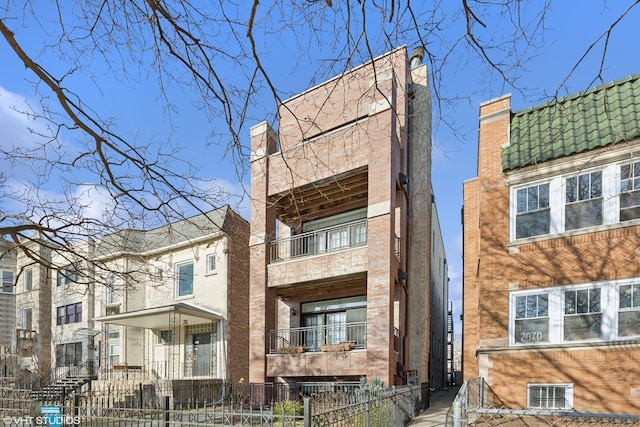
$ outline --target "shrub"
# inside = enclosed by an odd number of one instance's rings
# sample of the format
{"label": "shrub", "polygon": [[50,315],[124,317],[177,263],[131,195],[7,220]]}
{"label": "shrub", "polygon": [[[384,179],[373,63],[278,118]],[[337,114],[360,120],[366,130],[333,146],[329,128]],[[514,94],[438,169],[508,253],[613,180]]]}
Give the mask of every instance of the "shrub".
{"label": "shrub", "polygon": [[287,400],[285,401],[277,402],[274,406],[273,411],[274,415],[289,416],[300,416],[304,415],[304,406],[298,402],[293,400]]}

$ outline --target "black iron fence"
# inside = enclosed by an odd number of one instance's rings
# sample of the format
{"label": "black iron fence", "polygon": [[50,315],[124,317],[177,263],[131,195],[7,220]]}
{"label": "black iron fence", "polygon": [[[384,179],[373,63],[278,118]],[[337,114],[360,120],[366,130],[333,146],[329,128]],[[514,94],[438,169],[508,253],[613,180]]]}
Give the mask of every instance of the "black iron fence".
{"label": "black iron fence", "polygon": [[421,409],[428,405],[428,384],[421,385],[371,389],[369,385],[363,384],[358,387],[335,389],[318,389],[305,395],[304,391],[310,392],[308,387],[275,383],[238,383],[232,384],[209,380],[198,381],[184,380],[131,385],[115,383],[108,383],[99,388],[75,392],[57,399],[34,400],[30,390],[20,390],[0,388],[0,416],[6,426],[23,426],[49,423],[42,418],[48,416],[43,409],[57,408],[63,424],[78,424],[86,426],[145,426],[200,425],[205,424],[247,426],[292,426],[319,427],[335,425],[345,426],[384,427],[403,425]]}

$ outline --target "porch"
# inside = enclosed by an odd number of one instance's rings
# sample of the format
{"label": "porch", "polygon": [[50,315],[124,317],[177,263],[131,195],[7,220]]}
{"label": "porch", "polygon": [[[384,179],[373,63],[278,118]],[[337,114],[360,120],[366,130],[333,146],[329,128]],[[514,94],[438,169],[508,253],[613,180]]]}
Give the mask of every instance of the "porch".
{"label": "porch", "polygon": [[[209,309],[184,302],[179,302],[169,305],[149,308],[100,317],[94,320],[104,323],[108,341],[105,346],[110,347],[113,340],[108,337],[113,331],[117,337],[116,345],[129,345],[129,351],[116,358],[105,352],[98,375],[100,380],[131,380],[140,381],[166,379],[170,380],[223,379],[227,368],[226,339],[222,316]],[[137,341],[133,345],[122,338],[122,326],[144,331],[142,335],[137,335]],[[105,325],[121,328],[115,330]]]}

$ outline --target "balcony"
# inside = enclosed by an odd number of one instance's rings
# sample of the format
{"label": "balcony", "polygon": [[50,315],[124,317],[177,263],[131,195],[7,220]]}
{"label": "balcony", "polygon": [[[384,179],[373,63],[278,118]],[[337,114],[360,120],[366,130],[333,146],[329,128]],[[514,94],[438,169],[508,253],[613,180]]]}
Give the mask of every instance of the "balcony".
{"label": "balcony", "polygon": [[367,221],[365,218],[355,221],[312,231],[273,241],[270,248],[270,262],[273,263],[303,257],[316,255],[366,245],[367,241]]}
{"label": "balcony", "polygon": [[287,354],[308,352],[331,351],[345,351],[353,349],[366,349],[366,342],[367,322],[355,322],[318,326],[305,327],[277,330],[273,330],[269,332],[269,354]]}

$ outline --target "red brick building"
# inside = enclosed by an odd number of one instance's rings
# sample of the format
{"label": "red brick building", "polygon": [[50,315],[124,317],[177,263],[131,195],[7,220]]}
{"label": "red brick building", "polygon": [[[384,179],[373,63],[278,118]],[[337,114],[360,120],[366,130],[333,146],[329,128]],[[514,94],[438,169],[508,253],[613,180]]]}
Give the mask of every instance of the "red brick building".
{"label": "red brick building", "polygon": [[464,262],[463,377],[483,376],[500,399],[511,408],[547,408],[606,413],[640,413],[640,218],[640,74],[596,88],[520,111],[511,112],[509,95],[489,101],[480,106],[478,177],[464,183]]}
{"label": "red brick building", "polygon": [[[252,204],[250,250],[250,382],[275,381],[295,384],[308,391],[332,385],[355,385],[362,377],[382,379],[386,384],[435,381],[441,386],[445,379],[446,309],[446,268],[439,269],[445,277],[431,277],[430,268],[434,252],[440,252],[439,262],[446,265],[443,248],[432,248],[432,216],[430,109],[426,70],[419,51],[409,59],[403,46],[289,99],[280,106],[277,131],[264,122],[251,129]],[[430,350],[431,337],[439,338],[442,348]],[[440,305],[434,310],[430,307],[436,300]]]}

